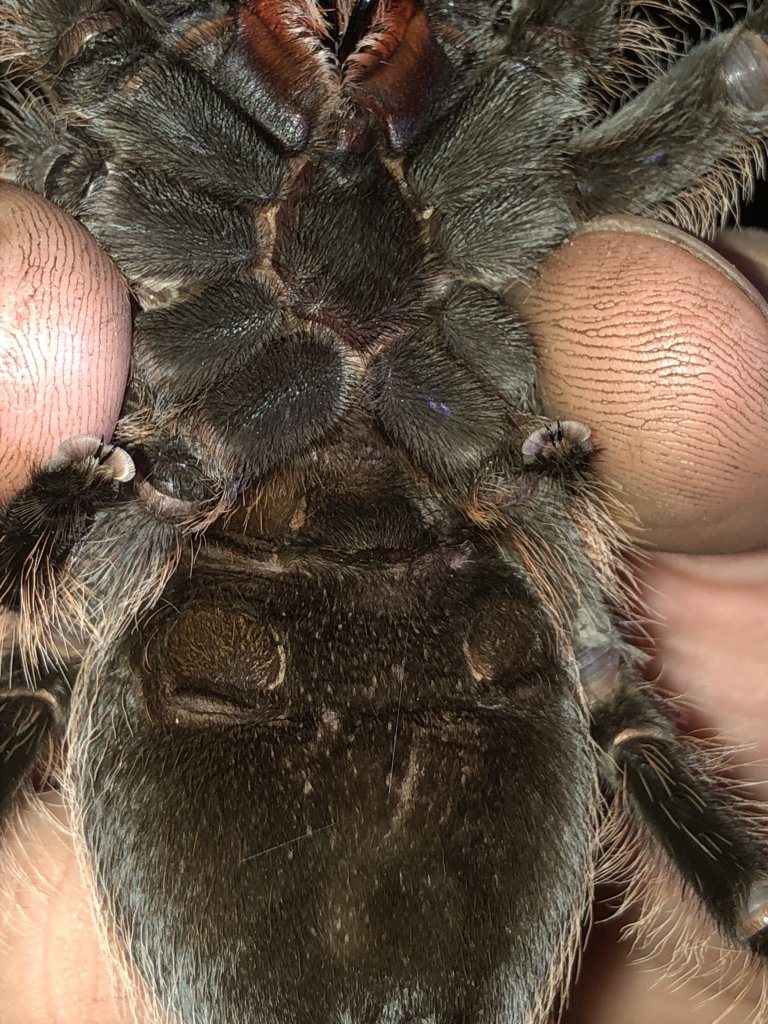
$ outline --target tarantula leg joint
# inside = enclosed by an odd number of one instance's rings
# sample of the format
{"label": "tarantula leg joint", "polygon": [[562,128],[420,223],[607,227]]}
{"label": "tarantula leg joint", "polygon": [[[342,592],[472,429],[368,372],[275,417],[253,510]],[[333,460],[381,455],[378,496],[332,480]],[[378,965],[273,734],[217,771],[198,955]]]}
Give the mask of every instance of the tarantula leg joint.
{"label": "tarantula leg joint", "polygon": [[14,686],[0,693],[0,822],[9,809],[33,767],[44,762],[45,749],[58,743],[65,730],[67,717],[67,683],[63,677],[45,676],[38,687]]}
{"label": "tarantula leg joint", "polygon": [[85,462],[92,459],[101,471],[110,474],[115,483],[126,483],[131,481],[135,474],[135,467],[132,458],[121,448],[107,444],[100,438],[85,434],[71,436],[63,442],[54,456],[50,459],[45,468],[49,470],[65,469],[68,464]]}
{"label": "tarantula leg joint", "polygon": [[[28,485],[16,494],[0,513],[0,603],[13,610],[18,610],[25,592],[29,601],[39,599],[51,585],[53,576],[60,570],[73,546],[85,536],[93,524],[96,513],[120,500],[119,485],[130,481],[134,474],[133,460],[126,452],[90,435],[76,435],[63,442],[56,454],[34,475]],[[36,572],[42,564],[48,571]]]}
{"label": "tarantula leg joint", "polygon": [[584,648],[577,656],[577,663],[580,682],[586,694],[589,703],[604,699],[614,692],[621,685],[619,655],[615,648],[606,644],[599,644]]}
{"label": "tarantula leg joint", "polygon": [[205,519],[210,511],[211,506],[210,502],[194,501],[175,497],[160,490],[144,479],[137,485],[137,494],[142,503],[155,515],[162,520],[179,525],[188,525],[201,519]]}
{"label": "tarantula leg joint", "polygon": [[615,753],[620,747],[630,746],[640,746],[646,740],[654,741],[658,740],[665,741],[669,739],[668,732],[662,729],[651,726],[647,728],[641,728],[629,727],[622,730],[612,738],[609,749],[609,753]]}
{"label": "tarantula leg joint", "polygon": [[723,68],[727,94],[732,101],[749,110],[761,112],[768,104],[768,42],[763,36],[753,32],[746,32],[736,38],[725,54]]}
{"label": "tarantula leg joint", "polygon": [[36,703],[38,712],[47,714],[56,728],[63,729],[66,722],[66,715],[59,695],[51,690],[43,688],[23,688],[16,687],[0,692],[0,706],[9,702],[24,701],[31,709]]}
{"label": "tarantula leg joint", "polygon": [[587,425],[575,420],[557,420],[535,430],[523,441],[522,450],[524,462],[528,465],[565,468],[576,467],[584,463],[593,452],[593,447],[590,440],[591,430]]}
{"label": "tarantula leg joint", "polygon": [[119,13],[106,11],[85,16],[81,18],[66,31],[59,41],[56,50],[56,61],[59,67],[63,67],[77,59],[93,40],[113,30],[120,28],[124,23],[124,17]]}

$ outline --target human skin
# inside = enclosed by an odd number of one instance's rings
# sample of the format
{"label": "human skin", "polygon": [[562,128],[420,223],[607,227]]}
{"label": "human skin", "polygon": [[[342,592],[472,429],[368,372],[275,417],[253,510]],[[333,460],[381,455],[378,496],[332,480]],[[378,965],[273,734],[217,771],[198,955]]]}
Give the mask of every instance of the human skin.
{"label": "human skin", "polygon": [[[648,554],[641,575],[648,627],[654,641],[649,673],[665,691],[683,695],[696,710],[691,725],[715,730],[727,743],[748,748],[738,756],[744,778],[755,783],[754,795],[768,801],[768,518],[765,513],[768,484],[768,304],[768,233],[722,234],[715,244],[749,276],[748,280],[711,248],[662,225],[626,220],[596,223],[550,258],[526,308],[538,338],[543,395],[551,413],[589,423],[599,450],[594,469],[631,506],[643,525],[639,537]],[[733,992],[694,975],[672,985],[666,975],[666,950],[642,963],[618,940],[621,921],[602,920],[593,930],[582,973],[563,1024],[747,1024],[762,993],[759,982],[746,986],[743,999],[735,1005]]]}
{"label": "human skin", "polygon": [[[641,574],[663,687],[694,699],[701,724],[712,724],[732,741],[753,744],[754,778],[768,780],[768,691],[764,685],[768,655],[768,524],[765,513],[768,485],[768,312],[757,291],[711,251],[670,230],[629,220],[594,225],[552,256],[525,305],[539,343],[543,396],[552,415],[589,422],[599,451],[595,469],[638,514],[643,547],[666,552],[649,557]],[[21,266],[26,245],[35,253],[21,307],[1,309],[0,394],[16,396],[0,408],[0,477],[10,489],[20,486],[32,463],[50,455],[60,439],[81,432],[109,434],[120,404],[129,342],[127,303],[117,276],[90,239],[37,199],[0,188],[0,266]],[[50,793],[24,810],[23,823],[0,847],[0,1019],[5,1024],[126,1024],[131,1019],[125,998],[111,990],[95,938],[87,902],[57,794]],[[697,1005],[695,981],[675,992],[651,986],[656,968],[636,967],[613,949],[614,929],[609,924],[595,929],[596,958],[589,958],[566,1024],[709,1024],[731,1000]],[[768,280],[768,243],[754,235],[752,261],[739,258],[754,280]],[[743,1005],[723,1019],[724,1024],[744,1023],[755,995],[748,992]],[[29,352],[29,359],[7,359],[9,324],[13,350]],[[64,383],[66,365],[80,367]],[[27,366],[46,368],[29,378]]]}

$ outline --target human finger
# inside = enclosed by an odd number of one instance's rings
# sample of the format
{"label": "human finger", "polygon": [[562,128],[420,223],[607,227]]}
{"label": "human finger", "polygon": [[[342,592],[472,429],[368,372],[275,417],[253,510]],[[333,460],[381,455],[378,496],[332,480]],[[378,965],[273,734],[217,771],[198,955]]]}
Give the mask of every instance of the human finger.
{"label": "human finger", "polygon": [[[768,305],[754,285],[714,250],[677,229],[635,218],[595,221],[549,258],[526,304],[539,349],[541,392],[552,417],[581,420],[591,426],[598,453],[593,466],[635,513],[640,523],[639,538],[645,546],[670,551],[705,552],[750,550],[768,544]],[[768,242],[755,235],[752,259],[768,262]]]}
{"label": "human finger", "polygon": [[90,235],[74,220],[38,196],[6,183],[0,185],[0,503],[26,483],[33,468],[52,456],[62,440],[77,433],[110,437],[123,400],[130,356],[130,305],[128,292],[116,268]]}
{"label": "human finger", "polygon": [[[98,245],[75,221],[37,196],[9,184],[0,184],[0,503],[28,482],[31,470],[53,454],[62,440],[76,433],[110,437],[122,404],[130,355],[130,301],[122,278]],[[0,1016],[5,1024],[126,1024],[131,1019],[125,1001],[112,992],[59,794],[49,793],[28,803],[13,824],[5,821],[0,849]]]}

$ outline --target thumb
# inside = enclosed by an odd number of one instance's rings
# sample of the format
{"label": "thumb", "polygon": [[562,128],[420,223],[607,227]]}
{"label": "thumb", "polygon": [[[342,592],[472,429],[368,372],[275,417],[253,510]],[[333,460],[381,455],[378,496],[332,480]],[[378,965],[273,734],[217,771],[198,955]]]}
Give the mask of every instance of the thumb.
{"label": "thumb", "polygon": [[9,184],[0,184],[0,503],[25,484],[32,469],[50,457],[64,438],[81,433],[110,437],[123,400],[130,356],[130,305],[127,289],[113,264],[95,242],[72,218],[33,194]]}

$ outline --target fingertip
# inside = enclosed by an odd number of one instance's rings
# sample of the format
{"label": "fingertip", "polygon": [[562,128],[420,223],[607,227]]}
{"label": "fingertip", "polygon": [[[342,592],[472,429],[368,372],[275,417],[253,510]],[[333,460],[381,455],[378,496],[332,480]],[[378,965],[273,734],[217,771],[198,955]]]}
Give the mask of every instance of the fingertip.
{"label": "fingertip", "polygon": [[596,472],[615,487],[640,520],[642,543],[667,551],[705,552],[750,550],[768,544],[768,522],[763,512],[768,502],[768,316],[766,303],[752,285],[714,251],[679,230],[626,217],[620,221],[596,222],[551,256],[525,306],[538,343],[543,400],[550,415],[589,422],[598,451]]}
{"label": "fingertip", "polygon": [[36,195],[6,183],[0,185],[0,459],[0,502],[25,484],[33,467],[50,457],[64,438],[81,433],[110,437],[120,412],[127,376],[130,357],[131,318],[128,291],[116,268],[91,236],[69,216]]}

